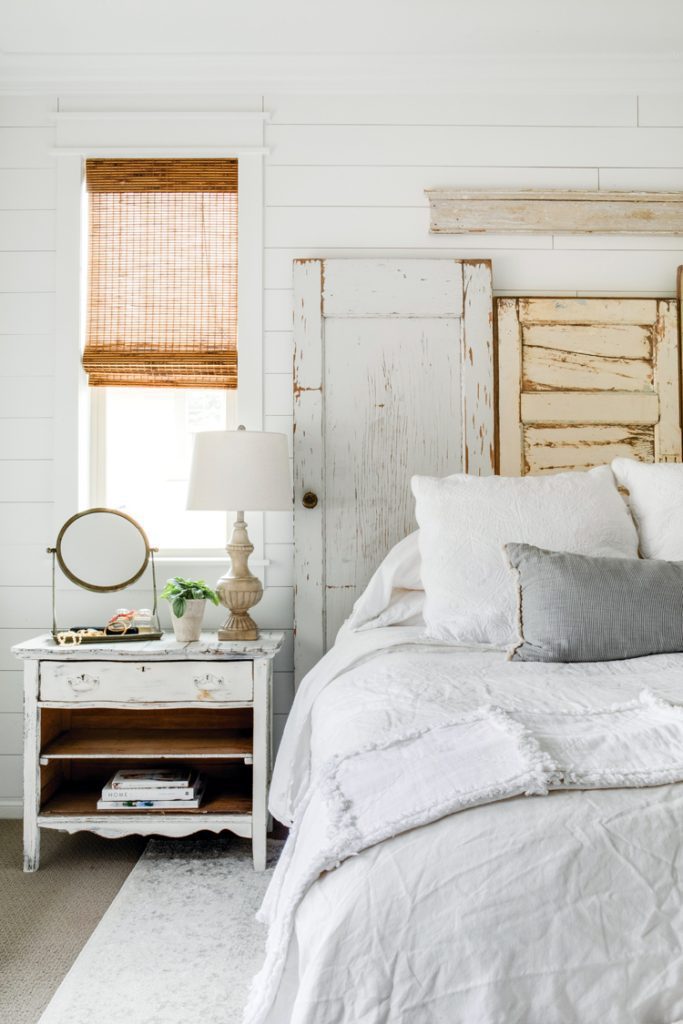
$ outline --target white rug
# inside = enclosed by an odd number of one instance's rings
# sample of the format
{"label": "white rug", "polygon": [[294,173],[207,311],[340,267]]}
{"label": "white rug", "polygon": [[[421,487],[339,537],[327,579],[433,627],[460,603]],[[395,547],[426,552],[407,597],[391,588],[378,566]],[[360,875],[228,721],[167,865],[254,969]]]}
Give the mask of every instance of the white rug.
{"label": "white rug", "polygon": [[[253,919],[272,874],[272,866],[264,873],[253,872],[250,843],[227,834],[219,837],[193,837],[177,840],[153,839],[122,887],[40,1019],[39,1024],[239,1024],[251,979],[262,964],[266,930]],[[269,864],[274,863],[282,847],[282,842],[269,843]]]}

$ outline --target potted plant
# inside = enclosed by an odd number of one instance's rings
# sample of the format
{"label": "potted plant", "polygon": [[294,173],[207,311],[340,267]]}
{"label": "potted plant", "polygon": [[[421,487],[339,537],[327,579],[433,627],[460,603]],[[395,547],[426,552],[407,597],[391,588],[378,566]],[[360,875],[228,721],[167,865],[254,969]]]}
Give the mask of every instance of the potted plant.
{"label": "potted plant", "polygon": [[197,581],[187,580],[180,577],[175,577],[167,581],[161,597],[169,601],[171,609],[171,616],[176,640],[180,642],[193,642],[199,640],[202,621],[204,615],[207,599],[217,606],[219,603],[218,595],[202,580]]}

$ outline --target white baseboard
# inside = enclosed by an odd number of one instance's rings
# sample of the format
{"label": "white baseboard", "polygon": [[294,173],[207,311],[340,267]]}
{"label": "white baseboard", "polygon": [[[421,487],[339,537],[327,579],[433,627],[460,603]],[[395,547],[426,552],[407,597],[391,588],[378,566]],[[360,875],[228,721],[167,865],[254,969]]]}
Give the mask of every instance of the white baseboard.
{"label": "white baseboard", "polygon": [[21,819],[23,808],[21,799],[0,799],[0,819]]}

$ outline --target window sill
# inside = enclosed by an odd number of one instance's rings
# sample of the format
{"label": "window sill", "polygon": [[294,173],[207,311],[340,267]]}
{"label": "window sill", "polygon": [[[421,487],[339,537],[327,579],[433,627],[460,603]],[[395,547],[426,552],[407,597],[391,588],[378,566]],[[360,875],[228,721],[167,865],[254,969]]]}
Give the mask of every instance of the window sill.
{"label": "window sill", "polygon": [[[218,555],[203,555],[199,553],[195,555],[189,554],[176,555],[170,554],[156,554],[154,559],[156,566],[161,566],[170,564],[189,563],[208,565],[224,565],[229,558],[228,554]],[[268,559],[260,559],[251,557],[249,560],[250,567],[268,567],[272,562]]]}

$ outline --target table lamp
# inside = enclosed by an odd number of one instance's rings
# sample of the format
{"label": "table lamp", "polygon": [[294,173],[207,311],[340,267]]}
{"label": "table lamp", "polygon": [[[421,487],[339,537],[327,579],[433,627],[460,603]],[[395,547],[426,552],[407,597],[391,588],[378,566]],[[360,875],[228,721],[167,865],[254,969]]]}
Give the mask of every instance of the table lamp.
{"label": "table lamp", "polygon": [[222,603],[230,613],[225,623],[218,631],[218,640],[256,640],[260,634],[248,611],[261,599],[263,590],[260,580],[251,574],[247,561],[254,548],[250,542],[243,510],[268,511],[290,510],[292,506],[292,497],[287,440],[284,434],[246,430],[241,425],[237,430],[200,432],[195,437],[188,494],[187,508],[192,510],[237,511],[231,539],[226,549],[231,559],[231,569],[216,583],[216,590]]}

